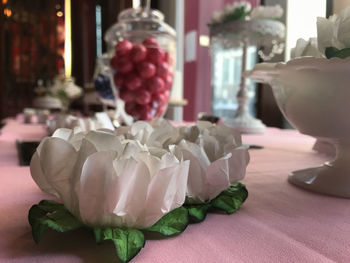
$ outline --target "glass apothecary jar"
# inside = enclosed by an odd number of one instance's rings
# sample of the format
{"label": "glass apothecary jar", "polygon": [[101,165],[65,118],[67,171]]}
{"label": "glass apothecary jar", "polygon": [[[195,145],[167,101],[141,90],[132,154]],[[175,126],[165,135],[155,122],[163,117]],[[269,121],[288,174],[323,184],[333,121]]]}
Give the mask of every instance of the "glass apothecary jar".
{"label": "glass apothecary jar", "polygon": [[176,33],[174,29],[164,22],[164,15],[159,11],[150,9],[150,1],[140,1],[143,3],[133,8],[125,10],[118,15],[118,22],[111,27],[107,32],[105,36],[105,40],[108,44],[108,51],[110,58],[110,66],[113,72],[113,82],[118,97],[124,101],[125,111],[136,120],[145,120],[149,121],[162,116],[166,111],[171,90],[173,83],[173,76],[176,53]]}

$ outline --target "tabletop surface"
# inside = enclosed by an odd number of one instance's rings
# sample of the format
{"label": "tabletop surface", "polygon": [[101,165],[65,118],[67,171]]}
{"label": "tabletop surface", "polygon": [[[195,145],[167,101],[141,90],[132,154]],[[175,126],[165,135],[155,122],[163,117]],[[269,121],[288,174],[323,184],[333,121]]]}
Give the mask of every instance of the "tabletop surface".
{"label": "tabletop surface", "polygon": [[[147,240],[145,246],[132,262],[290,262],[350,262],[350,200],[314,194],[295,187],[287,182],[287,176],[291,171],[319,165],[328,158],[311,150],[314,139],[292,130],[282,130],[269,128],[264,135],[243,135],[244,143],[263,145],[264,149],[250,151],[251,160],[244,180],[249,192],[249,197],[240,210],[232,215],[209,214],[204,222],[190,225],[180,236],[158,240]],[[19,167],[15,143],[16,139],[38,139],[45,135],[45,129],[39,125],[26,125],[10,120],[0,135],[0,174],[1,178],[0,191],[0,262],[117,262],[113,244],[107,242],[101,245],[96,245],[92,234],[85,229],[70,233],[62,233],[49,232],[38,245],[34,244],[27,218],[28,210],[32,205],[50,197],[40,191],[30,176],[29,167]]]}

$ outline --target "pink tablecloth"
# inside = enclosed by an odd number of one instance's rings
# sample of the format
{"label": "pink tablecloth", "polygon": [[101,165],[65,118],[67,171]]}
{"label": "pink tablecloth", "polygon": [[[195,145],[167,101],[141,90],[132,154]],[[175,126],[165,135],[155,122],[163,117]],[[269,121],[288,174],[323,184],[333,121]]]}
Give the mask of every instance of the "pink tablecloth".
{"label": "pink tablecloth", "polygon": [[[289,184],[286,179],[290,171],[316,165],[325,161],[325,157],[311,151],[314,139],[299,134],[295,131],[284,131],[276,129],[268,129],[265,135],[257,136],[244,136],[244,142],[265,145],[264,150],[252,150],[247,175],[244,181],[248,188],[250,196],[240,211],[232,215],[209,214],[206,220],[199,224],[190,225],[182,235],[164,240],[148,240],[145,247],[133,262],[273,262],[350,262],[350,200],[319,195],[304,191]],[[0,137],[0,262],[115,262],[114,248],[112,244],[96,245],[91,233],[83,230],[76,233],[57,234],[51,231],[37,246],[32,239],[30,228],[27,221],[27,213],[32,204],[49,197],[41,192],[31,179],[29,169],[17,165],[14,141],[19,137],[25,138],[42,137],[44,132],[41,126],[21,125],[10,120]]]}

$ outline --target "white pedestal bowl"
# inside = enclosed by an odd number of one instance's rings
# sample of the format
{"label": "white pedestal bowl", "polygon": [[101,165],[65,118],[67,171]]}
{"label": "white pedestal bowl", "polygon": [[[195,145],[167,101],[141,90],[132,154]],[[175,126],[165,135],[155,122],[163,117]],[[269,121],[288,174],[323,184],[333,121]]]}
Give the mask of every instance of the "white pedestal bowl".
{"label": "white pedestal bowl", "polygon": [[287,63],[264,63],[256,65],[253,70],[246,72],[246,76],[260,82],[268,83],[272,86],[273,92],[279,107],[291,124],[302,133],[316,137],[331,139],[335,143],[337,150],[336,158],[332,161],[317,167],[292,172],[289,176],[289,182],[308,190],[340,197],[350,198],[350,58],[343,59],[335,58],[329,59],[305,57],[292,60]]}

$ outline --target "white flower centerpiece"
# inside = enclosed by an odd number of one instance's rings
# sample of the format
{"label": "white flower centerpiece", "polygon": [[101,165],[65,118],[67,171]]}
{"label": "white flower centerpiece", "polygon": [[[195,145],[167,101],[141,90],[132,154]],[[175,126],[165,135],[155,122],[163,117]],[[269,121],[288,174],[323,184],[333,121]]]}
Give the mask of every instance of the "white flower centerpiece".
{"label": "white flower centerpiece", "polygon": [[[164,235],[180,234],[187,226],[190,218],[200,221],[204,219],[208,210],[212,208],[221,209],[228,213],[236,211],[247,197],[247,191],[243,184],[237,182],[244,177],[249,158],[247,149],[241,145],[240,135],[231,129],[223,126],[215,126],[206,122],[198,122],[196,126],[175,127],[165,120],[157,120],[152,123],[139,121],[130,126],[120,127],[113,131],[109,130],[82,131],[78,129],[59,129],[50,137],[45,138],[40,144],[31,161],[31,175],[41,190],[61,200],[63,204],[52,201],[43,201],[32,207],[29,213],[29,219],[35,241],[39,242],[49,228],[62,232],[76,229],[84,226],[94,229],[96,241],[111,240],[115,243],[118,257],[124,261],[130,261],[145,244],[144,231],[158,232]],[[133,238],[133,243],[127,242],[127,238]]]}
{"label": "white flower centerpiece", "polygon": [[[136,138],[146,145],[151,151],[160,153],[165,151],[172,153],[178,158],[190,161],[190,165],[187,185],[186,198],[186,206],[190,207],[189,213],[199,221],[204,220],[207,210],[213,207],[222,209],[215,200],[223,191],[229,190],[231,185],[234,191],[238,190],[245,192],[242,196],[241,202],[243,203],[248,194],[242,184],[236,183],[244,178],[246,167],[249,162],[249,156],[247,148],[241,144],[241,135],[233,129],[225,126],[218,125],[214,125],[209,122],[198,121],[195,126],[179,126],[175,127],[165,120],[156,120],[152,125],[145,122],[137,122],[131,126],[126,128],[118,128],[116,133],[126,139],[134,139]],[[238,209],[240,205],[237,207],[232,206],[230,209],[224,211],[231,213]]]}

